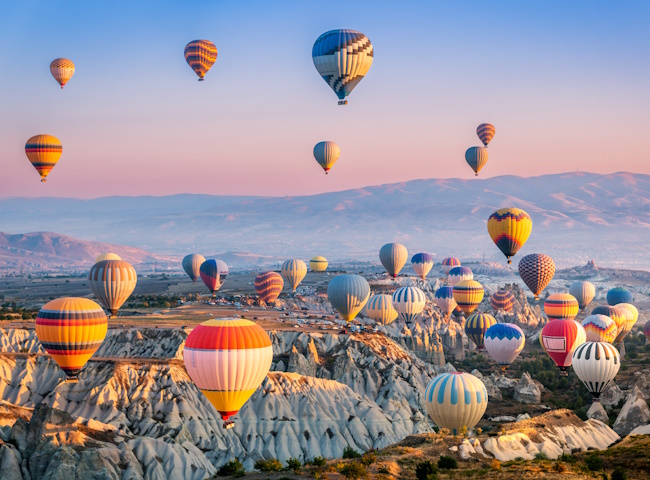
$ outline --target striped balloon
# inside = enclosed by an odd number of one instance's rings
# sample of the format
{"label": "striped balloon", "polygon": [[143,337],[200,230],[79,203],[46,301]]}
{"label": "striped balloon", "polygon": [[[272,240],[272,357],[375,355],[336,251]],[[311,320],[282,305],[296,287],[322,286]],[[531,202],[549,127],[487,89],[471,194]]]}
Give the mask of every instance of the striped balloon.
{"label": "striped balloon", "polygon": [[424,280],[432,268],[433,264],[433,256],[428,253],[418,253],[413,256],[411,260],[412,266],[417,276],[418,276]]}
{"label": "striped balloon", "polygon": [[471,430],[479,422],[486,410],[488,401],[488,394],[485,386],[481,380],[471,374],[458,372],[439,374],[430,382],[425,391],[423,405],[433,422],[440,428],[447,428],[454,436],[460,433],[465,429]]}
{"label": "striped balloon", "polygon": [[615,344],[621,344],[625,338],[629,333],[634,326],[638,318],[638,310],[632,305],[628,303],[620,303],[615,306],[624,312],[622,324],[623,330],[617,332],[617,336],[615,340]]}
{"label": "striped balloon", "polygon": [[45,134],[41,134],[29,138],[25,146],[25,152],[29,161],[37,171],[41,177],[41,182],[46,182],[46,179],[50,172],[59,160],[62,154],[62,146],[59,140],[53,136]]}
{"label": "striped balloon", "polygon": [[62,90],[66,84],[72,77],[75,71],[75,67],[74,63],[70,60],[65,58],[57,58],[51,62],[50,67],[50,72],[57,82],[61,85]]}
{"label": "striped balloon", "polygon": [[620,308],[614,306],[605,305],[596,307],[591,311],[591,315],[603,315],[607,316],[612,319],[615,323],[617,327],[617,335],[621,333],[625,328],[625,324],[627,317],[626,313]]}
{"label": "striped balloon", "polygon": [[474,147],[469,148],[465,153],[465,157],[466,161],[475,173],[476,177],[480,171],[487,162],[488,160],[488,152],[486,148],[482,147]]}
{"label": "striped balloon", "polygon": [[366,316],[383,325],[387,325],[393,322],[398,317],[398,313],[393,306],[391,295],[383,294],[379,294],[371,296],[365,306]]}
{"label": "striped balloon", "polygon": [[38,340],[44,348],[64,371],[70,380],[75,380],[82,368],[97,350],[103,341],[107,332],[107,318],[101,306],[89,299],[72,297],[65,297],[50,301],[41,308],[35,322],[35,329]]}
{"label": "striped balloon", "polygon": [[322,272],[326,271],[328,266],[328,262],[326,258],[322,256],[315,256],[317,257],[313,257],[310,261],[310,270],[314,271],[315,272]]}
{"label": "striped balloon", "polygon": [[512,312],[514,305],[516,299],[513,293],[507,290],[499,290],[492,295],[490,299],[491,304],[492,308],[496,311],[503,311],[507,313]]}
{"label": "striped balloon", "polygon": [[315,159],[325,172],[325,174],[328,174],[329,170],[333,167],[341,154],[339,146],[335,143],[330,141],[323,141],[315,145],[313,152]]}
{"label": "striped balloon", "polygon": [[453,267],[449,272],[448,277],[448,282],[451,286],[455,286],[457,284],[462,281],[469,280],[473,280],[473,273],[471,269],[467,267],[463,266]]}
{"label": "striped balloon", "polygon": [[589,305],[594,298],[596,293],[594,285],[590,282],[586,281],[576,281],[570,286],[569,293],[575,297],[579,304],[580,309],[584,310],[588,304]]}
{"label": "striped balloon", "polygon": [[650,343],[650,321],[646,321],[643,328],[643,332],[646,337],[647,341],[649,341]]}
{"label": "striped balloon", "polygon": [[476,309],[483,299],[484,294],[484,290],[482,286],[479,282],[472,280],[464,280],[453,286],[453,297],[462,311],[467,315],[471,314]]}
{"label": "striped balloon", "polygon": [[340,29],[329,31],[321,35],[313,45],[312,56],[315,68],[325,81],[336,94],[339,99],[339,105],[347,104],[345,99],[368,72],[373,62],[373,46],[367,37],[363,34],[353,30]]}
{"label": "striped balloon", "polygon": [[444,273],[448,275],[451,269],[458,266],[462,266],[460,260],[454,257],[449,257],[442,260],[442,269]]}
{"label": "striped balloon", "polygon": [[379,254],[380,261],[385,268],[389,275],[395,278],[404,266],[408,258],[408,252],[405,246],[398,243],[388,243],[381,248]]}
{"label": "striped balloon", "polygon": [[481,123],[477,128],[476,132],[479,138],[486,148],[494,136],[495,134],[495,127],[488,123]]}
{"label": "striped balloon", "polygon": [[200,264],[199,271],[200,277],[211,293],[215,296],[215,292],[219,290],[224,284],[229,272],[227,264],[223,261],[218,259],[209,259]]}
{"label": "striped balloon", "polygon": [[571,365],[572,355],[576,348],[586,341],[586,334],[585,330],[581,324],[573,320],[563,319],[553,320],[546,324],[540,333],[540,343],[543,348],[560,369],[563,376],[567,375],[567,368]]}
{"label": "striped balloon", "polygon": [[498,365],[499,365],[504,372],[519,355],[523,349],[525,344],[525,336],[523,331],[516,325],[509,323],[498,324],[498,323],[489,328],[485,333],[484,340],[485,348]]}
{"label": "striped balloon", "polygon": [[421,312],[423,311],[426,304],[426,296],[423,291],[416,287],[412,287],[401,287],[394,292],[392,298],[394,308],[398,312],[400,319],[406,322],[410,322],[416,319]]}
{"label": "striped balloon", "polygon": [[566,319],[573,320],[576,316],[579,310],[579,305],[577,300],[572,295],[564,293],[556,293],[547,297],[544,303],[544,311],[549,319]]}
{"label": "striped balloon", "polygon": [[475,344],[478,350],[482,350],[484,347],[484,339],[485,333],[489,328],[497,323],[496,319],[492,315],[484,313],[478,313],[478,312],[470,315],[467,319],[465,326],[465,333],[470,340]]}
{"label": "striped balloon", "polygon": [[202,264],[206,261],[202,255],[198,254],[189,254],[183,258],[182,262],[182,266],[187,275],[192,279],[195,284],[200,275],[200,268]]}
{"label": "striped balloon", "polygon": [[284,286],[284,281],[281,275],[275,272],[263,272],[256,276],[254,283],[256,291],[260,299],[266,303],[273,303],[279,296]]}
{"label": "striped balloon", "polygon": [[633,300],[632,295],[630,291],[622,287],[617,287],[610,289],[607,293],[607,303],[612,306],[622,303],[631,303]]}
{"label": "striped balloon", "polygon": [[511,257],[515,255],[528,239],[532,230],[532,219],[525,211],[517,208],[504,208],[496,211],[490,215],[487,224],[488,233],[495,244],[506,257],[510,265]]}
{"label": "striped balloon", "polygon": [[613,343],[617,335],[617,327],[615,322],[610,317],[599,314],[591,315],[585,318],[581,323],[581,324],[585,330],[586,337],[586,341],[591,342],[602,342]]}
{"label": "striped balloon", "polygon": [[188,336],[185,345],[183,354],[184,362],[188,375],[219,413],[224,421],[224,429],[234,426],[230,417],[236,414],[260,385],[265,378],[271,366],[273,356],[272,341],[260,326],[248,320],[236,318],[237,319],[216,319],[207,321],[194,328]]}
{"label": "striped balloon", "polygon": [[217,48],[210,40],[194,40],[187,44],[184,50],[184,55],[187,63],[194,71],[199,78],[198,81],[203,81],[205,75],[210,69],[217,59]]}
{"label": "striped balloon", "polygon": [[297,287],[306,275],[307,271],[307,267],[304,261],[297,259],[292,259],[284,262],[281,269],[281,273],[284,278],[288,281],[292,289],[295,293]]}
{"label": "striped balloon", "polygon": [[118,310],[134,291],[137,283],[137,275],[135,270],[128,262],[121,260],[104,260],[94,265],[91,269],[88,277],[91,289],[96,297],[103,306],[115,316]]}
{"label": "striped balloon", "polygon": [[118,254],[108,252],[108,253],[101,254],[97,256],[94,263],[97,263],[104,260],[121,260],[121,258]]}
{"label": "striped balloon", "polygon": [[453,288],[450,286],[443,286],[438,289],[435,294],[435,302],[441,310],[444,316],[448,317],[458,306],[453,296]]}
{"label": "striped balloon", "polygon": [[352,321],[363,308],[368,300],[370,295],[370,288],[366,279],[359,275],[347,274],[335,276],[329,283],[327,291],[328,298],[332,305],[340,314],[343,319],[348,322]]}
{"label": "striped balloon", "polygon": [[544,288],[549,284],[553,277],[555,272],[555,264],[552,258],[544,254],[531,254],[522,258],[519,264],[518,269],[520,276],[523,281],[535,296],[535,300],[539,300],[539,295]]}
{"label": "striped balloon", "polygon": [[573,354],[573,369],[577,375],[597,402],[600,396],[610,382],[614,379],[620,368],[620,356],[618,351],[612,344],[601,342],[586,342],[579,346]]}

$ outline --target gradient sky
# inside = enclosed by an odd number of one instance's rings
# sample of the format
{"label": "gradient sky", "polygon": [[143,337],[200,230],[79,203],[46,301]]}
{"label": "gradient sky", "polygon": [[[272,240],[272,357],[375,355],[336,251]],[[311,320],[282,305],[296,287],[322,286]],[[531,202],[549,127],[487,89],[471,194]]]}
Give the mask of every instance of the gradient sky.
{"label": "gradient sky", "polygon": [[[453,2],[241,1],[60,2],[40,1],[2,2],[0,60],[5,67],[0,94],[0,196],[96,196],[189,193],[283,195],[309,194],[419,178],[444,177],[471,178],[473,174],[463,159],[466,148],[479,143],[474,128],[486,120],[498,128],[482,177],[506,174],[529,175],[573,171],[650,173],[648,134],[650,122],[650,2],[544,1]],[[311,60],[312,44],[321,33],[334,28],[349,28],[363,31],[374,44],[375,58],[370,72],[351,95],[347,107],[338,106],[336,96],[318,75]],[[44,185],[23,154],[26,139],[41,132],[59,137],[65,153]],[[185,62],[182,50],[188,41],[200,38],[212,39],[218,50],[218,60],[201,84]],[[338,163],[326,177],[311,155],[314,144],[322,140],[335,140],[343,151]],[[49,72],[49,61],[63,55],[76,63],[76,73],[62,93]]]}

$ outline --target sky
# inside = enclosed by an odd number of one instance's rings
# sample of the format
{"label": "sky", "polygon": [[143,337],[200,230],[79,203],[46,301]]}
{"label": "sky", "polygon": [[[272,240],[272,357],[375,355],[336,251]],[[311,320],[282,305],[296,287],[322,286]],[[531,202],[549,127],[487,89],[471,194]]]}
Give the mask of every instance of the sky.
{"label": "sky", "polygon": [[[650,173],[647,139],[650,122],[650,2],[548,1],[389,1],[114,1],[70,2],[0,0],[3,14],[0,19],[0,60],[5,67],[0,94],[0,196],[59,197],[87,198],[114,195],[165,195],[181,193],[256,195],[304,195],[421,178],[474,177],[464,160],[465,149],[480,144],[474,129],[484,121],[497,127],[481,177],[509,174],[528,176],[573,171]],[[315,70],[311,57],[312,44],[322,32],[345,27],[366,33],[374,47],[374,65],[343,106]],[[63,156],[43,185],[23,152],[26,139],[40,133],[55,135],[63,143]],[[203,82],[199,82],[182,55],[186,42],[203,38],[214,41],[219,57]],[[343,153],[329,175],[325,176],[311,154],[314,145],[321,140],[337,141]],[[51,59],[67,56],[76,63],[76,73],[62,92],[48,71]]]}

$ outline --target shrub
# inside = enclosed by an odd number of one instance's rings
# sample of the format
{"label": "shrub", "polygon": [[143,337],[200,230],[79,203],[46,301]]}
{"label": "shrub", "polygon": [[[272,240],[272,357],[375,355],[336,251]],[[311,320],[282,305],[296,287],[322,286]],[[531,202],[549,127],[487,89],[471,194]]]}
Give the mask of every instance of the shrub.
{"label": "shrub", "polygon": [[361,463],[366,466],[369,466],[376,462],[376,456],[375,452],[371,450],[363,454],[361,458]]}
{"label": "shrub", "polygon": [[326,459],[321,456],[316,456],[318,457],[314,457],[309,463],[310,463],[315,466],[320,467],[322,467],[326,465]]}
{"label": "shrub", "polygon": [[561,462],[557,462],[554,466],[554,471],[559,473],[563,473],[567,472],[568,469],[565,463]]}
{"label": "shrub", "polygon": [[442,455],[440,457],[438,461],[438,467],[441,469],[456,469],[458,466],[457,461],[454,457]]}
{"label": "shrub", "polygon": [[342,458],[345,459],[353,459],[360,458],[361,454],[349,446],[346,446],[343,452],[343,454]]}
{"label": "shrub", "polygon": [[417,480],[433,480],[436,478],[437,470],[438,470],[436,465],[429,460],[417,463],[415,471]]}
{"label": "shrub", "polygon": [[535,455],[534,459],[537,460],[548,460],[548,456],[543,452],[539,452]]}
{"label": "shrub", "polygon": [[614,470],[611,475],[611,480],[627,480],[627,474],[624,468],[620,466],[616,466]]}
{"label": "shrub", "polygon": [[439,430],[439,434],[443,436],[448,436],[450,434],[450,430],[447,428],[443,428]]}
{"label": "shrub", "polygon": [[292,470],[296,473],[298,473],[302,467],[302,463],[299,459],[295,458],[289,458],[287,461],[287,468],[288,470]]}
{"label": "shrub", "polygon": [[501,463],[499,460],[495,459],[493,459],[491,463],[491,467],[493,470],[500,471],[501,469]]}
{"label": "shrub", "polygon": [[365,478],[367,474],[366,467],[360,463],[355,462],[351,462],[345,464],[339,471],[344,477],[349,478],[356,479],[361,478]]}
{"label": "shrub", "polygon": [[282,464],[279,460],[275,459],[266,460],[262,459],[255,462],[254,468],[263,472],[277,472],[282,470]]}
{"label": "shrub", "polygon": [[585,462],[587,467],[590,471],[594,471],[603,470],[604,466],[602,458],[597,455],[593,454],[586,457]]}
{"label": "shrub", "polygon": [[241,462],[239,462],[237,458],[225,464],[218,470],[217,475],[222,476],[241,477],[245,476],[246,472]]}
{"label": "shrub", "polygon": [[557,459],[560,461],[568,463],[576,463],[577,459],[573,455],[565,453],[564,453]]}

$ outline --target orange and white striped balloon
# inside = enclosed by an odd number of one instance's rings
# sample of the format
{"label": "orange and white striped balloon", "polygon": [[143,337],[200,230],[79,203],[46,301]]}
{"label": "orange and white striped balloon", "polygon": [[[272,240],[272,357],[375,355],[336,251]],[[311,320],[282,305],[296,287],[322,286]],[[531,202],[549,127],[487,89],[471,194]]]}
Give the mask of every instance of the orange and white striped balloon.
{"label": "orange and white striped balloon", "polygon": [[260,385],[269,371],[272,362],[273,352],[271,340],[263,329],[255,323],[245,319],[234,318],[209,320],[194,328],[187,338],[184,349],[184,363],[189,376],[224,419],[224,429],[233,425],[229,418],[237,413]]}

